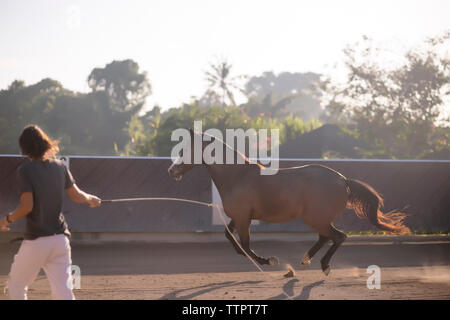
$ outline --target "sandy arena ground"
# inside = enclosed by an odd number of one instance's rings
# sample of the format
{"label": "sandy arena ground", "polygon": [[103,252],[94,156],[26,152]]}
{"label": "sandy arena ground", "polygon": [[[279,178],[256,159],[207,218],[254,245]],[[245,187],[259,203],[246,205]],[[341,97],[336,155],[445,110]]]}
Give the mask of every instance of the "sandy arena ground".
{"label": "sandy arena ground", "polygon": [[[276,255],[280,260],[280,265],[276,267],[263,266],[264,272],[259,272],[247,258],[237,255],[228,242],[206,243],[120,243],[98,244],[73,244],[73,263],[81,268],[81,289],[74,291],[77,299],[228,299],[290,299],[294,300],[317,299],[450,299],[450,241],[446,239],[442,241],[412,241],[400,243],[381,241],[347,241],[337,252],[331,264],[332,268],[330,275],[326,276],[320,271],[320,259],[324,254],[327,247],[319,251],[308,270],[299,270],[299,261],[312,242],[289,242],[257,241],[251,245],[258,254],[267,256]],[[18,249],[19,244],[0,243],[0,289],[4,285],[15,253]],[[47,299],[51,297],[46,275],[42,272],[29,290],[29,299]],[[369,265],[378,265],[381,269],[381,289],[369,290],[365,284],[370,275],[365,272]],[[294,278],[284,278],[289,263],[297,270]],[[0,299],[8,299],[1,289]]]}

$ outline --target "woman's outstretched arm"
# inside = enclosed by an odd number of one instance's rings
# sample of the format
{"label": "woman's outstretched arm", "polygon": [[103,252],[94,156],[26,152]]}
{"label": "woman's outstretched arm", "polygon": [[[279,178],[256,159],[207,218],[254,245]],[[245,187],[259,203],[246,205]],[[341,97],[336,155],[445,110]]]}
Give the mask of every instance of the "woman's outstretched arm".
{"label": "woman's outstretched arm", "polygon": [[73,184],[73,185],[65,190],[67,194],[71,200],[77,203],[87,203],[92,208],[100,206],[101,202],[101,199],[94,195],[89,194],[85,192],[78,188],[77,184]]}

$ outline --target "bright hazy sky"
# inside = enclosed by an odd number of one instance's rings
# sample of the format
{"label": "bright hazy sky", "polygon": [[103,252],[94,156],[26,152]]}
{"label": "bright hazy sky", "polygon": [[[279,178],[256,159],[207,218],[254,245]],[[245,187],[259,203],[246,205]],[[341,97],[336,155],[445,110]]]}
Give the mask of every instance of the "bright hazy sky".
{"label": "bright hazy sky", "polygon": [[251,0],[169,0],[127,1],[0,0],[0,89],[4,89],[15,79],[25,80],[28,85],[47,77],[58,80],[68,89],[85,92],[89,91],[86,80],[92,68],[101,67],[112,61],[130,58],[136,61],[142,70],[146,70],[154,92],[147,102],[149,108],[156,103],[164,108],[173,107],[190,100],[190,96],[201,96],[206,87],[204,72],[215,57],[226,57],[233,65],[233,74],[259,75],[265,71],[284,72],[329,72],[330,66],[342,60],[342,50],[346,44],[357,41],[365,34],[377,41],[408,46],[418,43],[426,37],[440,34],[450,27],[450,0],[374,0],[370,1],[354,0],[273,1]]}

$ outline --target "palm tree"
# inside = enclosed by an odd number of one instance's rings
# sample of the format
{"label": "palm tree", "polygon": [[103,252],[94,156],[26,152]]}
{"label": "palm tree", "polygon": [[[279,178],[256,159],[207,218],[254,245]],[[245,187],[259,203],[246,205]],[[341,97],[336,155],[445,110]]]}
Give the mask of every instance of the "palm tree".
{"label": "palm tree", "polygon": [[237,91],[244,92],[238,82],[246,76],[239,76],[231,77],[230,73],[232,66],[229,62],[224,59],[220,59],[215,63],[210,63],[210,70],[206,71],[205,73],[208,84],[208,89],[205,95],[211,99],[209,100],[214,100],[215,97],[219,97],[223,107],[226,105],[226,99],[228,98],[229,102],[234,106],[236,105],[234,97],[234,93],[237,89]]}

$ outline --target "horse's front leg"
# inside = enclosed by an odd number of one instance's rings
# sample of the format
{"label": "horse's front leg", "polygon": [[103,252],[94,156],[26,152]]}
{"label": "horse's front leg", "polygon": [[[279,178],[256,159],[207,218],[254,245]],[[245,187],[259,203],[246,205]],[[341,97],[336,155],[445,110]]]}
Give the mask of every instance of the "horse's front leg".
{"label": "horse's front leg", "polygon": [[277,257],[271,257],[267,258],[259,256],[250,248],[250,224],[251,220],[245,223],[241,222],[241,223],[236,222],[236,227],[240,240],[241,246],[250,257],[256,261],[261,265],[267,264],[270,265],[278,265],[279,261]]}
{"label": "horse's front leg", "polygon": [[245,254],[237,242],[234,236],[233,237],[233,232],[235,228],[234,222],[232,219],[225,230],[225,234],[226,238],[230,241],[233,246],[238,254],[242,255],[246,255]]}

